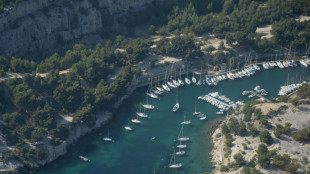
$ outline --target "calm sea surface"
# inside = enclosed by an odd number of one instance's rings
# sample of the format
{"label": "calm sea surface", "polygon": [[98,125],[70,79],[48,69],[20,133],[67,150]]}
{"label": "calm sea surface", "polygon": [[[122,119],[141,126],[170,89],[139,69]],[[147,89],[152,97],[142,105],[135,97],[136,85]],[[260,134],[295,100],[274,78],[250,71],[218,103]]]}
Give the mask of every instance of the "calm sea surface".
{"label": "calm sea surface", "polygon": [[[269,92],[268,97],[274,96],[278,93],[279,87],[287,81],[289,75],[294,78],[302,76],[306,77],[310,76],[310,69],[300,67],[296,68],[278,69],[257,72],[254,76],[247,78],[237,79],[233,81],[229,80],[220,82],[218,86],[214,87],[204,86],[186,86],[178,88],[178,98],[180,105],[180,109],[175,113],[172,112],[172,108],[176,101],[176,89],[169,93],[165,93],[159,100],[149,99],[149,103],[159,109],[146,112],[152,118],[148,119],[143,119],[139,118],[142,122],[141,126],[129,123],[133,130],[132,132],[127,132],[124,128],[127,124],[129,119],[136,117],[135,113],[139,108],[140,102],[144,103],[146,100],[146,88],[141,88],[135,91],[123,104],[110,122],[94,132],[83,137],[77,142],[75,146],[69,146],[67,154],[41,169],[36,173],[41,174],[100,174],[104,173],[109,174],[143,174],[158,173],[162,174],[169,173],[198,173],[209,172],[213,169],[210,162],[209,153],[212,148],[209,132],[216,119],[223,117],[215,114],[219,109],[201,100],[196,97],[212,92],[217,91],[228,97],[234,101],[246,101],[250,99],[241,95],[243,90],[252,90],[257,84]],[[176,162],[181,162],[183,166],[177,170],[168,168],[171,155],[176,148],[175,147],[178,143],[176,140],[179,134],[185,111],[188,120],[192,120],[192,124],[184,126],[184,135],[190,137],[191,141],[186,143],[188,147],[184,156],[176,156]],[[192,115],[195,109],[195,105],[197,105],[197,110],[206,114],[207,119],[202,121]],[[104,142],[102,138],[107,135],[108,128],[110,132],[110,137],[114,139],[113,143]],[[85,162],[78,157],[81,155],[91,160],[91,162]],[[157,138],[151,141],[152,136]]]}

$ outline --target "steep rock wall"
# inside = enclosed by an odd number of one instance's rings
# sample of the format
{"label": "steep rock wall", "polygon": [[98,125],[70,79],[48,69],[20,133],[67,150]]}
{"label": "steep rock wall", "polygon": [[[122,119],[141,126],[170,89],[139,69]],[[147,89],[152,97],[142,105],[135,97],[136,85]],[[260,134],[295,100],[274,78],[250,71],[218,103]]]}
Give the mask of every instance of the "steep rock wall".
{"label": "steep rock wall", "polygon": [[[111,17],[111,16],[125,12],[129,10],[144,6],[146,4],[150,3],[154,0],[98,0],[99,1],[79,0],[72,1],[66,0],[59,1],[55,0],[27,0],[29,1],[24,1],[11,9],[0,14],[0,55],[9,55],[19,57],[26,57],[30,58],[44,55],[48,55],[59,50],[65,50],[70,48],[74,43],[83,43],[87,45],[93,45],[101,41],[100,32],[102,32],[102,28],[110,24],[104,20]],[[163,1],[161,0],[155,0],[156,1]]]}

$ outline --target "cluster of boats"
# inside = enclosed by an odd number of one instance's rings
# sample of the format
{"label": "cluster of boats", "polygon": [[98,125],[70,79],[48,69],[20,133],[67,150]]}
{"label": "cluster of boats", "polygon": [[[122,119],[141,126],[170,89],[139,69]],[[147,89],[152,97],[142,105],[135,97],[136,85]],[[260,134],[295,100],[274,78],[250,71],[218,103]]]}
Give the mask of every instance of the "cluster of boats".
{"label": "cluster of boats", "polygon": [[[255,87],[253,91],[246,91],[246,90],[242,92],[242,94],[243,96],[248,95],[249,99],[250,98],[254,97],[257,93],[258,94],[264,96],[268,95],[268,92],[264,89],[262,89],[259,85]],[[247,94],[251,94],[249,95]]]}
{"label": "cluster of boats", "polygon": [[227,79],[233,80],[238,78],[249,77],[255,74],[255,72],[260,70],[260,67],[254,64],[248,66],[236,71],[230,71],[224,74],[212,76],[206,76],[205,80],[200,77],[200,78],[196,84],[197,85],[204,85],[206,84],[210,86],[215,85],[215,86],[220,82]]}
{"label": "cluster of boats", "polygon": [[227,111],[236,104],[228,98],[223,95],[219,95],[219,93],[218,92],[214,92],[206,95],[200,96],[197,98],[208,102],[209,103],[219,108],[221,110],[216,114],[222,114],[226,111]]}
{"label": "cluster of boats", "polygon": [[184,155],[186,153],[185,150],[187,147],[187,145],[186,144],[182,144],[182,142],[187,142],[191,139],[190,138],[183,135],[183,127],[182,125],[178,138],[176,139],[180,142],[179,143],[176,147],[178,148],[178,151],[176,152],[174,151],[171,158],[169,165],[169,168],[177,169],[182,167],[182,163],[177,163],[175,162],[175,158],[176,154],[178,156]]}
{"label": "cluster of boats", "polygon": [[[285,86],[281,86],[281,87],[278,93],[279,96],[286,96],[294,92],[301,86],[302,86],[302,83],[297,83],[288,85]],[[305,83],[307,82],[302,82]]]}
{"label": "cluster of boats", "polygon": [[303,58],[299,60],[299,62],[302,66],[307,67],[308,67],[308,64],[310,67],[310,58],[306,57],[308,56],[303,56]]}
{"label": "cluster of boats", "polygon": [[294,67],[298,66],[297,65],[296,61],[292,60],[291,60],[287,59],[289,60],[276,61],[264,62],[263,65],[264,69],[266,69],[266,70],[278,67],[282,69],[283,68]]}

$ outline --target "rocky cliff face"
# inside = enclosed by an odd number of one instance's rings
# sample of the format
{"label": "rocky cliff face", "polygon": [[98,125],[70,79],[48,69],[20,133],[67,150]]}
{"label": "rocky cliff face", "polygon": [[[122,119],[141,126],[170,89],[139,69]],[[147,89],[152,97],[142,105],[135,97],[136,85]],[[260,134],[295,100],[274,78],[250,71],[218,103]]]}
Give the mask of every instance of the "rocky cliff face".
{"label": "rocky cliff face", "polygon": [[[7,11],[0,14],[0,55],[10,55],[18,57],[26,57],[30,58],[42,55],[48,55],[61,49],[65,50],[71,47],[75,43],[83,43],[87,45],[93,45],[103,40],[100,36],[102,29],[108,25],[111,25],[111,20],[114,21],[113,16],[145,5],[152,2],[153,0],[67,0],[29,0],[21,3]],[[154,0],[157,1],[163,1],[161,0]]]}

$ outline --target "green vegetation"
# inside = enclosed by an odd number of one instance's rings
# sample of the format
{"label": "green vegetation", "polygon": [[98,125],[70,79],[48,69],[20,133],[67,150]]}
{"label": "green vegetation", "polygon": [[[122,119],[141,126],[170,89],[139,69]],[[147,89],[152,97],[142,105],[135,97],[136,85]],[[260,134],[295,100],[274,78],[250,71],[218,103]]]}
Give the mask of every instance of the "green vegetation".
{"label": "green vegetation", "polygon": [[310,142],[310,130],[305,128],[305,129],[298,130],[293,136],[294,140],[299,141],[301,143],[305,143]]}
{"label": "green vegetation", "polygon": [[265,131],[261,131],[259,135],[259,137],[261,141],[262,142],[263,142],[269,145],[273,143],[273,137],[272,139],[271,135],[268,130],[263,130]]}
{"label": "green vegetation", "polygon": [[246,161],[245,162],[243,155],[241,153],[237,153],[239,154],[236,154],[232,157],[234,157],[236,167],[240,167],[244,165],[245,165]]}
{"label": "green vegetation", "polygon": [[[48,72],[45,78],[34,74],[27,74],[21,79],[9,79],[5,83],[1,83],[0,89],[1,93],[0,104],[2,114],[0,129],[8,145],[18,145],[18,149],[16,159],[23,159],[39,161],[47,157],[43,149],[35,148],[35,146],[28,146],[29,142],[33,145],[46,139],[48,135],[51,139],[50,143],[57,146],[69,137],[71,128],[75,124],[84,124],[88,126],[93,126],[96,120],[95,115],[98,110],[107,109],[111,109],[113,104],[122,96],[124,95],[131,82],[134,75],[138,75],[139,71],[125,64],[131,55],[136,58],[144,58],[145,50],[143,54],[139,50],[141,42],[145,42],[145,40],[133,40],[126,45],[133,51],[130,53],[122,54],[112,49],[111,42],[108,41],[104,46],[98,44],[94,50],[87,49],[82,45],[75,45],[73,49],[68,51],[62,57],[57,54],[55,54],[38,64],[28,61],[24,61],[20,59],[13,59],[9,61],[5,57],[0,57],[0,61],[5,63],[0,66],[6,70],[16,70],[21,69],[25,72],[29,71]],[[61,120],[59,115],[77,113],[73,119],[73,125],[57,125],[57,120]],[[108,75],[112,74],[117,65],[122,67],[116,79],[110,83],[106,83]],[[71,72],[61,75],[57,71],[69,68],[73,67]],[[3,157],[7,160],[14,158],[8,153]],[[148,49],[149,45],[143,47]]]}
{"label": "green vegetation", "polygon": [[223,172],[228,172],[229,170],[229,168],[227,166],[223,165],[221,165],[220,171]]}
{"label": "green vegetation", "polygon": [[[301,48],[300,45],[309,42],[309,39],[304,39],[308,31],[305,26],[310,22],[289,22],[293,16],[294,12],[298,14],[307,12],[310,7],[309,3],[304,0],[301,2],[295,3],[287,0],[283,1],[269,0],[262,6],[258,1],[211,1],[213,0],[203,1],[197,0],[184,7],[180,6],[175,7],[169,16],[167,25],[160,28],[158,32],[161,34],[170,34],[168,33],[181,34],[194,33],[199,35],[209,32],[213,33],[218,37],[226,39],[228,43],[232,43],[236,41],[240,44],[252,47],[262,52],[266,52],[269,51],[271,46],[279,43],[285,45],[293,46],[293,48]],[[266,39],[261,39],[260,35],[255,33],[257,26],[268,24],[273,24],[273,33],[277,33],[273,42],[270,42]],[[290,39],[285,39],[288,36],[281,33],[288,33],[285,31],[293,31],[292,29],[295,29]],[[305,3],[305,7],[296,9],[295,6],[303,3]],[[302,36],[294,33],[300,33],[301,31],[305,31]],[[283,39],[288,42],[281,42],[281,39]],[[284,25],[288,27],[280,27]],[[281,20],[284,22],[277,22]],[[303,27],[299,27],[300,24]]]}
{"label": "green vegetation", "polygon": [[157,42],[156,41],[157,51],[158,54],[174,56],[179,56],[184,57],[186,63],[192,59],[197,59],[202,56],[202,52],[200,50],[200,46],[196,44],[195,43],[192,36],[188,35],[184,35],[186,36],[177,36],[171,39],[165,39],[167,38],[162,39]]}
{"label": "green vegetation", "polygon": [[274,135],[278,138],[282,135],[280,134],[285,134],[289,133],[291,125],[290,123],[285,123],[285,124],[284,128],[282,125],[278,124],[276,125],[276,129],[274,131]]}
{"label": "green vegetation", "polygon": [[310,85],[308,84],[303,84],[302,86],[298,88],[297,93],[298,96],[303,99],[308,98],[310,97]]}
{"label": "green vegetation", "polygon": [[243,136],[247,134],[247,131],[246,126],[243,121],[240,121],[240,122],[236,119],[235,118],[231,118],[229,121],[229,128],[231,132],[237,135]]}

